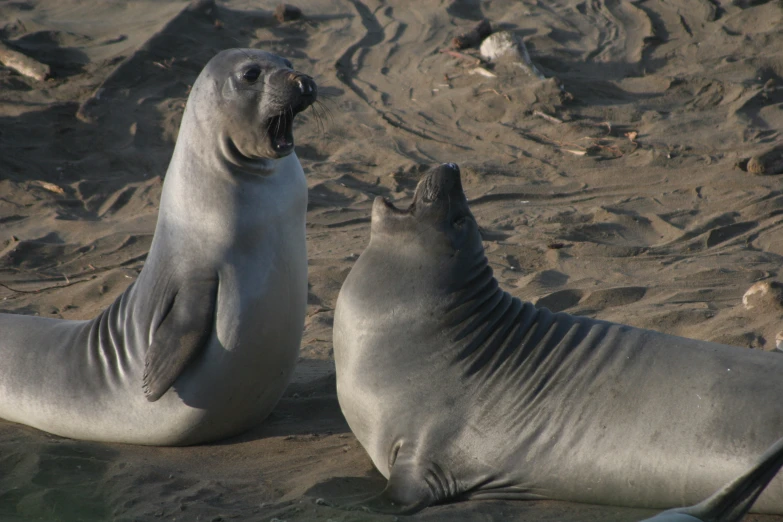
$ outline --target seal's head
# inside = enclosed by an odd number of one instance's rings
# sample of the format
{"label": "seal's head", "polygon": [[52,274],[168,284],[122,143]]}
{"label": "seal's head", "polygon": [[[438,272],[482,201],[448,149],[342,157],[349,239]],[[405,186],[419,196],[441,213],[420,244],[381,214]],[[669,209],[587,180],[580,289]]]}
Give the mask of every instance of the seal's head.
{"label": "seal's head", "polygon": [[372,239],[377,241],[400,242],[406,245],[421,247],[436,255],[465,256],[473,257],[477,252],[483,252],[482,241],[478,226],[470,210],[461,183],[459,167],[453,163],[445,163],[430,170],[418,183],[411,205],[406,209],[399,209],[386,199],[381,197],[375,198],[372,214]]}
{"label": "seal's head", "polygon": [[195,118],[197,126],[204,132],[216,134],[225,157],[233,163],[240,164],[259,159],[277,159],[288,155],[294,150],[293,120],[296,115],[314,103],[317,97],[317,86],[312,78],[294,70],[290,61],[274,54],[253,49],[230,49],[221,52],[211,59],[204,69],[192,88],[186,115]]}

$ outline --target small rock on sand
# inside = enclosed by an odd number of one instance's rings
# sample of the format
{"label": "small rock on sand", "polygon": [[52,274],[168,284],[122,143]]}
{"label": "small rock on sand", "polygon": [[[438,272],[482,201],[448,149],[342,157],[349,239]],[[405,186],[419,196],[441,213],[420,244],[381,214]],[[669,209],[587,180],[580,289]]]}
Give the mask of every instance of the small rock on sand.
{"label": "small rock on sand", "polygon": [[480,47],[480,53],[483,58],[489,62],[493,62],[504,56],[509,56],[514,59],[523,59],[520,50],[520,44],[523,44],[518,37],[509,31],[501,31],[490,35],[483,40]]}
{"label": "small rock on sand", "polygon": [[492,34],[483,40],[480,47],[480,53],[483,58],[490,62],[497,62],[503,60],[509,60],[529,74],[543,80],[547,79],[536,67],[532,62],[524,42],[514,34],[508,31],[501,31]]}
{"label": "small rock on sand", "polygon": [[746,292],[743,296],[742,301],[743,305],[746,310],[774,310],[779,312],[783,311],[783,284],[776,281],[760,281],[753,284]]}
{"label": "small rock on sand", "polygon": [[754,156],[749,159],[746,166],[746,171],[752,174],[759,175],[775,175],[783,173],[783,146],[779,145],[763,153]]}
{"label": "small rock on sand", "polygon": [[288,4],[279,4],[275,11],[275,16],[280,23],[297,20],[301,18],[303,13],[298,7]]}

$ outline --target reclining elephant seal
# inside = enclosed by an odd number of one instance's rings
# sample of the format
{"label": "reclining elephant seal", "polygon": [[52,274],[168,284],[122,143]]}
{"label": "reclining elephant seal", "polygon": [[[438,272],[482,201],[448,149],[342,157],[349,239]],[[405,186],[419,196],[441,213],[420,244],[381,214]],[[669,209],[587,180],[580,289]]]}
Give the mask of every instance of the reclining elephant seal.
{"label": "reclining elephant seal", "polygon": [[[337,299],[333,334],[338,400],[348,424],[388,483],[384,492],[364,506],[380,511],[410,513],[443,501],[465,499],[552,499],[619,506],[663,508],[695,504],[739,474],[783,432],[783,357],[777,354],[745,350],[537,308],[501,290],[486,259],[479,230],[462,189],[458,166],[449,163],[434,169],[419,182],[410,208],[402,210],[380,197],[373,204],[370,242],[347,277]],[[762,512],[783,513],[783,483],[777,477],[755,505]]]}
{"label": "reclining elephant seal", "polygon": [[187,445],[222,438],[243,431],[266,417],[285,389],[297,360],[306,307],[307,273],[305,226],[307,187],[303,170],[293,150],[292,122],[295,115],[316,101],[317,87],[311,78],[295,71],[286,59],[259,50],[235,49],[219,52],[206,66],[192,87],[171,161],[164,181],[157,224],[148,258],[137,280],[108,308],[92,321],[72,321],[0,313],[0,417],[69,438],[151,445]]}
{"label": "reclining elephant seal", "polygon": [[744,473],[702,502],[693,506],[669,510],[641,522],[740,522],[756,500],[783,465],[783,437],[775,443],[759,458],[758,462]]}

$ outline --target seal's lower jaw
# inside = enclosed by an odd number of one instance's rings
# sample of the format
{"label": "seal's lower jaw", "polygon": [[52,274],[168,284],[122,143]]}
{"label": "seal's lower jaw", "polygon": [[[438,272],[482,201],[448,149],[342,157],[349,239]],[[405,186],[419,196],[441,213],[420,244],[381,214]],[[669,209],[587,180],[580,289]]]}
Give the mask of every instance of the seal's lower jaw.
{"label": "seal's lower jaw", "polygon": [[376,198],[379,204],[383,204],[386,210],[394,214],[400,214],[398,215],[406,214],[410,214],[413,209],[413,204],[406,209],[401,209],[397,207],[388,199],[380,196]]}
{"label": "seal's lower jaw", "polygon": [[294,112],[290,111],[289,113],[284,112],[269,119],[267,124],[270,149],[279,157],[284,157],[290,154],[294,150],[293,123]]}
{"label": "seal's lower jaw", "polygon": [[373,202],[371,216],[371,235],[384,231],[387,235],[393,228],[393,224],[405,219],[411,215],[411,208],[405,210],[397,208],[392,202],[385,197],[377,196]]}

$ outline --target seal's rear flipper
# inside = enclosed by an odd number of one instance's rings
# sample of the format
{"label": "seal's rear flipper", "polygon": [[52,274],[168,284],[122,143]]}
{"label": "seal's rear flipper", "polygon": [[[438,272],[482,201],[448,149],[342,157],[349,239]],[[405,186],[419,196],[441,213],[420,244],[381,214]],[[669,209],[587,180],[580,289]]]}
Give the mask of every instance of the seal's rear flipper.
{"label": "seal's rear flipper", "polygon": [[783,438],[781,438],[764,453],[755,466],[739,477],[731,482],[707,499],[694,506],[669,510],[643,522],[684,522],[694,520],[699,520],[705,522],[739,522],[783,465]]}
{"label": "seal's rear flipper", "polygon": [[190,282],[181,288],[175,297],[171,308],[155,332],[146,356],[143,384],[144,393],[150,402],[156,401],[170,388],[192,358],[206,345],[212,332],[215,316],[218,280]]}

